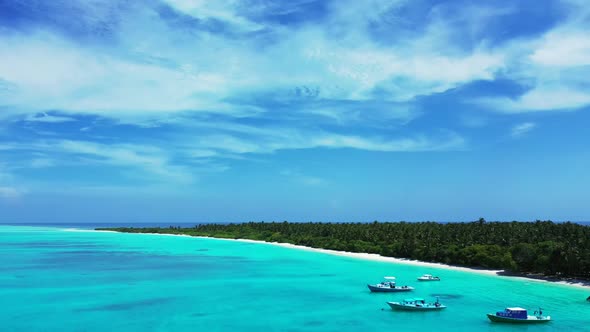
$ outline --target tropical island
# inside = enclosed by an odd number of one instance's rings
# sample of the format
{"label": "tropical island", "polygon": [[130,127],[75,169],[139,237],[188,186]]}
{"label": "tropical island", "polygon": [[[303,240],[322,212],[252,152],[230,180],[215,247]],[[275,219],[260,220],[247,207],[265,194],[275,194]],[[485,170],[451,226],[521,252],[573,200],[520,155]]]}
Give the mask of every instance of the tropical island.
{"label": "tropical island", "polygon": [[130,233],[145,233],[168,234],[234,239],[246,239],[269,242],[285,243],[317,248],[358,253],[371,253],[385,256],[474,268],[501,269],[507,274],[514,274],[564,279],[572,278],[590,280],[590,227],[569,222],[559,223],[548,221],[524,222],[486,222],[482,217],[479,221],[466,223],[408,222],[334,223],[310,222],[306,223],[282,222],[252,222],[237,224],[202,224],[189,228],[171,227],[165,228],[139,228],[125,227],[96,229]]}

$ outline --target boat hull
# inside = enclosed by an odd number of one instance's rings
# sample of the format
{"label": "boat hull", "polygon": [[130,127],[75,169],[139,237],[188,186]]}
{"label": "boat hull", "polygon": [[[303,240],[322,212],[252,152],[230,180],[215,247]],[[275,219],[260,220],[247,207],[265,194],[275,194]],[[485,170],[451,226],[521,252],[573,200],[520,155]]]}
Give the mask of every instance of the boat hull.
{"label": "boat hull", "polygon": [[367,285],[371,292],[382,292],[386,293],[399,292],[406,292],[411,291],[415,288],[411,287],[391,287],[393,288],[385,287],[380,287],[372,285],[368,284],[370,285]]}
{"label": "boat hull", "polygon": [[440,281],[440,279],[429,279],[423,278],[425,279],[417,278],[418,281]]}
{"label": "boat hull", "polygon": [[430,305],[424,306],[406,305],[396,302],[387,302],[388,305],[394,310],[415,311],[435,311],[442,310],[446,308],[447,307],[443,305],[437,306],[428,306]]}
{"label": "boat hull", "polygon": [[521,319],[505,317],[500,317],[494,314],[487,314],[487,317],[493,322],[507,323],[518,324],[533,324],[546,323],[551,321],[550,316],[544,316],[540,318],[536,316],[527,316],[527,319]]}

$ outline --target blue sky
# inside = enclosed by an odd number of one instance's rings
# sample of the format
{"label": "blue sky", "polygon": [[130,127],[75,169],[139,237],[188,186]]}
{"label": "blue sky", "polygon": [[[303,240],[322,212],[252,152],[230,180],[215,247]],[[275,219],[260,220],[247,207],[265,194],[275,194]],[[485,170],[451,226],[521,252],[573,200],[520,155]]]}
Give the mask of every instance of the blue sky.
{"label": "blue sky", "polygon": [[462,1],[250,0],[246,1],[162,0],[129,1],[107,0],[0,1],[0,219],[4,222],[179,222],[271,220],[312,221],[474,220],[481,216],[491,220],[590,220],[588,197],[590,177],[590,6],[585,0],[537,1]]}

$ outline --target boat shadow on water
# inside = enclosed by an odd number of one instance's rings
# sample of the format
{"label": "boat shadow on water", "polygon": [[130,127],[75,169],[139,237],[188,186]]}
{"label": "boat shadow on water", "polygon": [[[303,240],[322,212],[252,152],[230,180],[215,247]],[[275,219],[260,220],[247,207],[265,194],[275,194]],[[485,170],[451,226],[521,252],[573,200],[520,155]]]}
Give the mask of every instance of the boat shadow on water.
{"label": "boat shadow on water", "polygon": [[433,293],[435,294],[430,294],[430,296],[435,297],[437,297],[441,299],[460,299],[464,297],[464,296],[459,294],[455,294]]}

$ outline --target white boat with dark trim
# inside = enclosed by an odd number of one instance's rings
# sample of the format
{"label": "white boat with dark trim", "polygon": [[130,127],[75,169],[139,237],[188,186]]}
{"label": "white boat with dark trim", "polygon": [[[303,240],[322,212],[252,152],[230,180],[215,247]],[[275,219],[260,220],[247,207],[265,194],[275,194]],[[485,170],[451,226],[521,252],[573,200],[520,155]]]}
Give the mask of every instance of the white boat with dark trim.
{"label": "white boat with dark trim", "polygon": [[395,310],[418,311],[432,311],[441,310],[446,308],[446,306],[441,304],[437,297],[436,302],[432,303],[428,303],[422,298],[412,298],[410,299],[405,299],[401,302],[386,302],[390,307]]}
{"label": "white boat with dark trim", "polygon": [[384,281],[380,283],[376,284],[369,284],[367,285],[371,292],[405,292],[413,290],[415,288],[408,286],[397,286],[395,281],[396,277],[386,276]]}
{"label": "white boat with dark trim", "polygon": [[440,281],[440,278],[438,276],[434,276],[430,274],[425,274],[422,276],[417,278],[418,281]]}
{"label": "white boat with dark trim", "polygon": [[534,315],[527,315],[527,309],[516,307],[511,307],[506,309],[503,311],[499,311],[494,314],[487,314],[487,317],[493,322],[511,323],[518,324],[525,324],[546,323],[552,320],[550,316],[544,316],[541,308],[537,311],[534,312]]}

